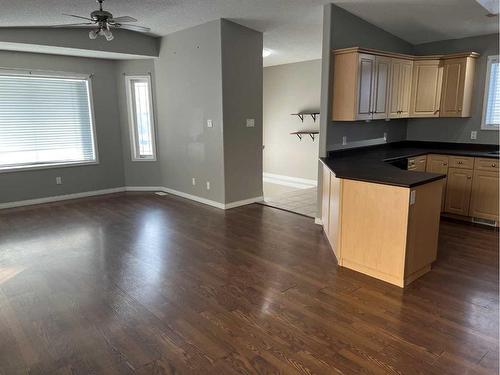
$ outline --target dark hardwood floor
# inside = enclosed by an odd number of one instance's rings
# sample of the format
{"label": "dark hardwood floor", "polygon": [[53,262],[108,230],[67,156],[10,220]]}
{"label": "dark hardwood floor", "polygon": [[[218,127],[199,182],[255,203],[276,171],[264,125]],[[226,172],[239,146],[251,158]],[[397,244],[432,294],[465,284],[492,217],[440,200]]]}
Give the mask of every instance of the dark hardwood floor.
{"label": "dark hardwood floor", "polygon": [[404,290],[348,270],[338,268],[320,228],[311,219],[257,204],[224,211],[170,196],[161,197],[150,194],[125,194],[18,209],[0,211],[0,374],[275,374],[498,374],[499,324],[498,231],[452,222],[442,222],[440,235],[439,258],[432,271]]}

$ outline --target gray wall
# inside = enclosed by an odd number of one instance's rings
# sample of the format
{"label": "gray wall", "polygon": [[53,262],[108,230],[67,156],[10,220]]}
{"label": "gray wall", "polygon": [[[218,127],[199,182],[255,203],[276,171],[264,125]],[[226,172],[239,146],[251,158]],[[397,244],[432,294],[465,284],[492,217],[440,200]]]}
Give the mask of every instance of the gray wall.
{"label": "gray wall", "polygon": [[[499,51],[498,47],[499,43],[498,34],[443,41],[423,44],[415,46],[415,52],[418,54],[436,54],[462,52],[473,51],[482,54],[477,61],[475,76],[472,110],[472,117],[463,119],[453,118],[419,119],[412,119],[408,120],[408,131],[407,135],[408,139],[413,140],[456,142],[492,144],[498,144],[499,140],[499,136],[498,131],[492,130],[480,130],[481,126],[484,92],[486,77],[487,57],[491,55],[498,55]],[[477,131],[477,140],[470,140],[470,134],[473,129]]]}
{"label": "gray wall", "polygon": [[80,53],[98,52],[142,56],[157,57],[159,50],[159,38],[149,36],[145,34],[124,30],[113,30],[113,34],[115,38],[112,42],[108,42],[103,38],[98,38],[92,41],[88,36],[88,29],[77,28],[71,29],[29,28],[0,28],[0,48],[5,49],[13,48],[12,44],[15,44],[22,48],[30,48],[37,52],[53,53],[59,50],[69,54]]}
{"label": "gray wall", "polygon": [[[225,203],[263,196],[262,179],[262,151],[263,137],[262,133],[263,101],[263,63],[262,59],[263,37],[261,33],[226,20],[221,20],[222,69],[223,123],[224,163],[225,195]],[[255,119],[255,127],[246,127],[246,119]]]}
{"label": "gray wall", "polygon": [[[154,65],[156,81],[158,129],[158,141],[159,158],[161,166],[162,186],[186,193],[223,203],[225,199],[224,171],[223,136],[221,47],[221,21],[217,20],[185,30],[174,33],[162,38],[159,59],[155,60]],[[214,128],[207,128],[207,119],[213,120]],[[206,181],[210,181],[212,189],[206,190]],[[196,187],[191,184],[193,176],[197,181]]]}
{"label": "gray wall", "polygon": [[[162,186],[162,181],[160,161],[161,148],[157,147],[157,161],[132,161],[131,146],[125,82],[125,75],[146,75],[151,74],[151,79],[153,95],[153,106],[155,117],[155,134],[158,135],[158,117],[157,119],[158,106],[156,100],[156,90],[154,68],[154,60],[139,60],[121,61],[117,62],[116,79],[117,81],[120,123],[121,127],[124,171],[125,186]],[[157,137],[157,146],[159,145]]]}
{"label": "gray wall", "polygon": [[[87,74],[94,73],[92,81],[98,152],[100,161],[99,165],[56,168],[51,169],[0,173],[0,202],[7,202],[111,188],[124,186],[121,137],[117,99],[116,78],[116,62],[104,60],[24,53],[16,52],[0,51],[0,66],[4,67],[60,71]],[[56,185],[55,180],[56,176],[61,176],[63,180],[63,185]]]}
{"label": "gray wall", "polygon": [[[379,49],[387,51],[403,53],[413,53],[413,46],[409,43],[377,27],[335,5],[331,5],[331,42],[328,51],[323,51],[323,56],[332,49],[344,48],[357,46],[361,47]],[[333,149],[342,142],[342,137],[347,136],[347,142],[383,137],[383,133],[387,133],[388,138],[388,142],[398,141],[406,139],[406,120],[392,120],[388,122],[381,120],[377,120],[369,122],[330,122],[327,129],[326,149]],[[324,76],[325,84],[331,83],[330,74]],[[331,101],[330,99],[323,105],[330,105]],[[322,112],[325,112],[326,108],[322,108]]]}
{"label": "gray wall", "polygon": [[288,133],[298,130],[314,129],[319,130],[319,120],[313,121],[312,117],[305,117],[303,124],[300,119],[289,114],[305,111],[319,111],[320,105],[321,81],[321,59],[297,63],[280,65],[264,68],[264,172],[269,173],[307,179],[316,180],[318,173],[318,161],[319,143],[317,138],[314,142],[306,135],[300,142],[296,136],[292,136]]}

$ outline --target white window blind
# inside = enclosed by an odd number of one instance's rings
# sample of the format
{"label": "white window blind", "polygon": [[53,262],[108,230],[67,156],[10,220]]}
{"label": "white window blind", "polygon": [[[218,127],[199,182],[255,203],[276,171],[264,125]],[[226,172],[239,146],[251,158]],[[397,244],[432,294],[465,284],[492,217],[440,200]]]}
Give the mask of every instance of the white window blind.
{"label": "white window blind", "polygon": [[126,84],[131,142],[132,160],[139,161],[156,160],[155,136],[154,129],[154,123],[153,108],[151,90],[151,83],[150,76],[126,76]]}
{"label": "white window blind", "polygon": [[488,64],[485,91],[482,127],[484,129],[498,129],[500,125],[500,62],[498,56],[490,56],[488,59]]}
{"label": "white window blind", "polygon": [[89,79],[49,76],[37,76],[26,74],[4,74],[0,73],[0,170],[95,162],[96,158]]}

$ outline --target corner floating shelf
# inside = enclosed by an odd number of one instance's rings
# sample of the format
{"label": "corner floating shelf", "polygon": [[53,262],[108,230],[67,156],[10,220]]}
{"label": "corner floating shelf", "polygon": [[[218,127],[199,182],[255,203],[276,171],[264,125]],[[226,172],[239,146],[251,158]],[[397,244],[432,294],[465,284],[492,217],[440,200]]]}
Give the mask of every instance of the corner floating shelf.
{"label": "corner floating shelf", "polygon": [[304,135],[309,135],[314,142],[315,138],[315,135],[319,134],[319,131],[315,130],[306,130],[302,131],[297,131],[289,133],[292,135],[297,135],[297,137],[301,140]]}
{"label": "corner floating shelf", "polygon": [[297,116],[302,120],[300,121],[304,122],[304,118],[307,116],[311,116],[314,122],[315,122],[320,113],[318,112],[299,112],[301,113],[290,114],[293,116]]}

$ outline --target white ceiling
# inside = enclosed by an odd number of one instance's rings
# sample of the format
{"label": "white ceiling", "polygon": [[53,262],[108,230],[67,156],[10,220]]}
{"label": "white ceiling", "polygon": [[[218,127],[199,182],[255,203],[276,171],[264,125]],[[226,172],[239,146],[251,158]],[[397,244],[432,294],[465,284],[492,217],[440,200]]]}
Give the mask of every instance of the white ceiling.
{"label": "white ceiling", "polygon": [[[226,18],[264,33],[264,46],[274,52],[264,60],[267,66],[321,58],[322,20],[322,5],[331,2],[327,0],[105,0],[105,8],[116,16],[129,15],[139,19],[139,24],[150,27],[154,35],[161,36],[219,18]],[[416,43],[492,33],[498,30],[498,18],[485,17],[487,11],[474,0],[332,0],[332,2],[376,25],[412,43]],[[24,26],[47,26],[52,24],[73,23],[73,19],[59,15],[64,12],[86,16],[97,7],[93,0],[0,0],[0,23],[1,27]]]}

